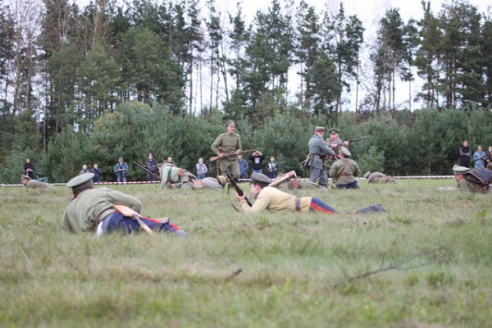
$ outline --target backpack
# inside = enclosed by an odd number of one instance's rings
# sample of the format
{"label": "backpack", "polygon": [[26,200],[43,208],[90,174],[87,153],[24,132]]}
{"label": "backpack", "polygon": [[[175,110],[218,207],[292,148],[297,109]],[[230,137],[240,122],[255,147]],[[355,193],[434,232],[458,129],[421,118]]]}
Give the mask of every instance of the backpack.
{"label": "backpack", "polygon": [[466,180],[475,184],[479,185],[482,189],[483,192],[487,192],[489,188],[489,184],[492,184],[492,171],[487,169],[483,167],[479,167],[471,170],[466,173],[465,176]]}

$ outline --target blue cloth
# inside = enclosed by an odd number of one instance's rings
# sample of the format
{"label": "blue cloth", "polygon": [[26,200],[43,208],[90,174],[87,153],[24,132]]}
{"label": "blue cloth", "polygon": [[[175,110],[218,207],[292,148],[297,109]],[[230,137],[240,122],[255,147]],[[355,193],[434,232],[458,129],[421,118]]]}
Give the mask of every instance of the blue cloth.
{"label": "blue cloth", "polygon": [[336,189],[356,189],[360,188],[357,182],[358,181],[354,181],[354,182],[347,184],[338,184],[336,185]]}
{"label": "blue cloth", "polygon": [[[108,234],[116,232],[121,232],[129,234],[140,231],[140,227],[139,223],[130,217],[125,217],[122,213],[115,212],[105,217],[102,225],[102,229],[104,234]],[[142,217],[142,221],[151,229],[156,231],[165,232],[169,232],[173,233],[177,230],[168,222],[157,222]]]}

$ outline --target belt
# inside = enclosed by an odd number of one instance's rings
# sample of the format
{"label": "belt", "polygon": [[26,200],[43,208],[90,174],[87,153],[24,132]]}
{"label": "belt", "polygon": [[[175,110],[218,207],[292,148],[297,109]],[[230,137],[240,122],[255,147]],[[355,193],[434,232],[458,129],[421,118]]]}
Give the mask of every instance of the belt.
{"label": "belt", "polygon": [[295,201],[295,210],[299,212],[300,210],[300,198],[296,198]]}

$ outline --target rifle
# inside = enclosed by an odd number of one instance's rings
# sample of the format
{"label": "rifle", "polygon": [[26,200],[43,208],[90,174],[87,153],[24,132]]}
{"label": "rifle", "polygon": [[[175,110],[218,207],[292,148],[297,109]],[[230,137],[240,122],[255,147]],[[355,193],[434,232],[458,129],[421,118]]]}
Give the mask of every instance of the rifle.
{"label": "rifle", "polygon": [[287,172],[285,175],[281,176],[272,182],[270,186],[275,187],[287,180],[297,178],[297,175],[295,171],[294,170]]}
{"label": "rifle", "polygon": [[[253,149],[249,150],[241,151],[240,154],[252,153],[252,152],[256,151],[256,149]],[[213,162],[221,158],[220,156],[215,156],[210,158],[210,161]],[[237,153],[227,153],[222,155],[225,156],[223,157],[237,155]]]}
{"label": "rifle", "polygon": [[351,142],[356,142],[370,138],[372,137],[370,136],[364,136],[357,138],[348,140],[348,142],[353,143]]}
{"label": "rifle", "polygon": [[161,181],[161,180],[160,176],[159,176],[152,172],[148,170],[143,166],[135,161],[133,161],[134,164],[145,171],[145,172],[149,173],[153,176],[159,180],[157,181]]}
{"label": "rifle", "polygon": [[[244,192],[238,185],[231,173],[230,171],[226,171],[226,174],[229,181],[231,185],[235,188],[236,192],[239,196],[241,196],[245,195]],[[251,208],[252,206],[252,204],[246,196],[245,197],[245,199],[247,203]]]}

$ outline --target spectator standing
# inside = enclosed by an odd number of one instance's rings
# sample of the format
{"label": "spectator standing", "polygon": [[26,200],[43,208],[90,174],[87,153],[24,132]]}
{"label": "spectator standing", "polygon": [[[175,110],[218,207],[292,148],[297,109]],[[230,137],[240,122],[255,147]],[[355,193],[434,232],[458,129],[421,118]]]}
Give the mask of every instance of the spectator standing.
{"label": "spectator standing", "polygon": [[480,167],[485,167],[486,154],[483,150],[482,146],[480,144],[477,148],[477,151],[473,154],[474,166],[475,168]]}
{"label": "spectator standing", "polygon": [[237,156],[238,160],[239,167],[240,171],[240,179],[247,179],[248,177],[248,173],[249,165],[247,161],[243,158],[241,154]]}
{"label": "spectator standing", "polygon": [[250,156],[250,160],[252,163],[252,172],[254,173],[258,173],[262,174],[263,172],[262,166],[263,164],[262,163],[265,158],[261,151],[257,150]]}
{"label": "spectator standing", "polygon": [[128,163],[124,162],[123,157],[120,157],[118,162],[114,167],[114,173],[116,174],[118,183],[126,183],[126,176],[129,169],[127,164]]}
{"label": "spectator standing", "polygon": [[26,158],[24,163],[23,168],[24,175],[29,176],[30,179],[34,179],[34,172],[35,170],[33,164],[31,163],[29,158]]}
{"label": "spectator standing", "polygon": [[82,169],[80,172],[80,174],[83,174],[90,173],[90,172],[86,164],[83,164]]}
{"label": "spectator standing", "polygon": [[152,152],[149,152],[146,160],[144,164],[144,167],[147,171],[147,180],[150,181],[157,181],[158,173],[158,163],[154,156]]}
{"label": "spectator standing", "polygon": [[492,146],[489,146],[488,149],[486,156],[486,168],[490,170],[492,170]]}
{"label": "spectator standing", "polygon": [[197,178],[200,180],[204,179],[208,170],[207,165],[203,163],[203,158],[199,158],[197,163],[196,164]]}
{"label": "spectator standing", "polygon": [[99,169],[97,163],[94,163],[91,171],[94,175],[92,179],[94,183],[95,182],[99,182],[100,177],[101,173],[100,167]]}
{"label": "spectator standing", "polygon": [[277,177],[280,166],[279,165],[275,160],[275,156],[271,156],[268,165],[268,176],[270,179],[274,179]]}
{"label": "spectator standing", "polygon": [[468,144],[468,140],[464,140],[462,145],[459,150],[460,154],[460,166],[465,167],[470,167],[470,161],[472,153],[471,149]]}

